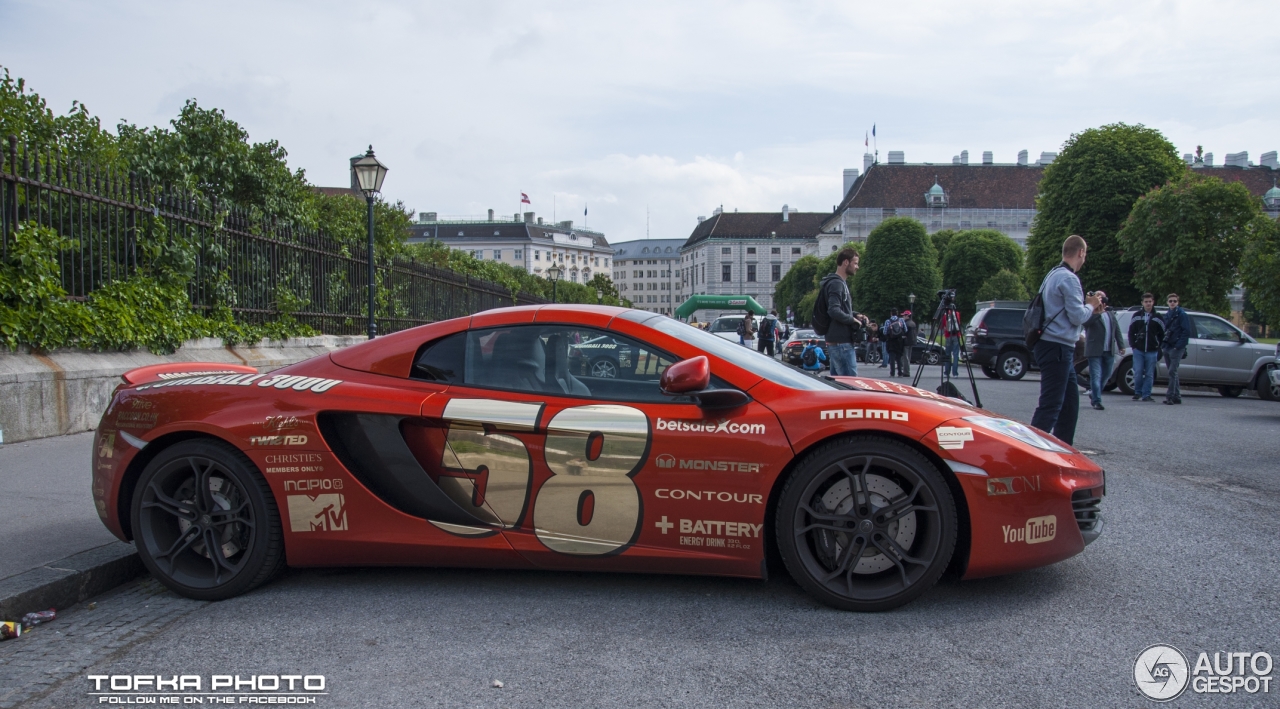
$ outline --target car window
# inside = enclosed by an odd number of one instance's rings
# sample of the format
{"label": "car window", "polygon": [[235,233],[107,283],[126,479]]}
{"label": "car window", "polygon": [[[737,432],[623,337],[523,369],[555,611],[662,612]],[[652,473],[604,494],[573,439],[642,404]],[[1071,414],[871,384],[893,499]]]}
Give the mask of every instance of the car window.
{"label": "car window", "polygon": [[975,312],[967,326],[976,329],[982,321],[985,315],[991,311],[991,309],[982,309]]}
{"label": "car window", "polygon": [[649,327],[671,336],[764,378],[793,389],[829,391],[848,388],[807,374],[754,350],[697,329],[679,321],[668,318],[661,318],[644,323]]}
{"label": "car window", "polygon": [[1197,337],[1201,339],[1237,342],[1239,338],[1236,329],[1224,321],[1208,316],[1197,315],[1192,317],[1197,329]]}
{"label": "car window", "polygon": [[1002,309],[991,309],[984,322],[988,330],[994,329],[1005,330],[1020,330],[1023,312],[1018,310]]}
{"label": "car window", "polygon": [[738,327],[742,323],[743,317],[723,317],[715,320],[711,326],[710,332],[714,333],[727,332],[736,332]]}
{"label": "car window", "polygon": [[675,358],[633,339],[613,333],[575,325],[536,324],[480,329],[449,336],[426,346],[416,359],[412,376],[416,378],[493,389],[610,400],[676,403],[691,401],[689,397],[664,396],[659,389],[660,376]]}

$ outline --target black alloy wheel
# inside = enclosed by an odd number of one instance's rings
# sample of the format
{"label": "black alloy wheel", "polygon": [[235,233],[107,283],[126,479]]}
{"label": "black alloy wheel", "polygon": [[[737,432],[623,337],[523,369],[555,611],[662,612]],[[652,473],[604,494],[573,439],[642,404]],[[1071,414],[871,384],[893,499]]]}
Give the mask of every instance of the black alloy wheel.
{"label": "black alloy wheel", "polygon": [[877,344],[876,348],[868,348],[865,358],[865,362],[869,364],[879,364],[882,360],[882,354]]}
{"label": "black alloy wheel", "polygon": [[599,378],[617,378],[618,374],[618,366],[616,361],[607,357],[601,357],[592,361],[590,365],[590,372],[592,377]]}
{"label": "black alloy wheel", "polygon": [[927,365],[938,365],[942,361],[942,357],[939,351],[935,350],[930,350],[925,353],[924,362]]}
{"label": "black alloy wheel", "polygon": [[996,368],[1001,378],[1007,380],[1020,380],[1027,373],[1029,366],[1029,361],[1026,355],[1018,351],[1006,351],[999,356]]}
{"label": "black alloy wheel", "polygon": [[284,566],[281,519],[270,489],[249,460],[236,449],[220,441],[197,439],[183,441],[163,451],[147,465],[136,485],[131,508],[132,528],[140,558],[155,577],[178,594],[202,600],[220,600],[241,594],[267,581]]}
{"label": "black alloy wheel", "polygon": [[903,443],[869,435],[829,441],[809,454],[788,480],[780,496],[775,527],[779,549],[791,576],[816,599],[837,609],[866,612],[890,610],[912,601],[934,585],[951,560],[957,537],[957,516],[951,492],[938,470],[919,452]]}
{"label": "black alloy wheel", "polygon": [[1000,375],[993,365],[988,364],[984,364],[980,366],[983,374],[990,379],[999,379]]}

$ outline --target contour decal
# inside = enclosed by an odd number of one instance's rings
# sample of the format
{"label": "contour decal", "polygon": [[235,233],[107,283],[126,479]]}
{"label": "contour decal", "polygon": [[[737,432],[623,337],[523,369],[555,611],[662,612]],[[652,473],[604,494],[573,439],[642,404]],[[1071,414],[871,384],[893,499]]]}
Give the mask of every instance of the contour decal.
{"label": "contour decal", "polygon": [[970,442],[974,440],[973,429],[966,427],[956,427],[940,426],[935,430],[940,448],[951,450],[954,449],[963,449],[966,442]]}
{"label": "contour decal", "polygon": [[744,493],[738,493],[704,490],[691,490],[660,488],[655,491],[655,496],[660,499],[708,501],[747,504],[763,504],[763,498],[762,494]]}

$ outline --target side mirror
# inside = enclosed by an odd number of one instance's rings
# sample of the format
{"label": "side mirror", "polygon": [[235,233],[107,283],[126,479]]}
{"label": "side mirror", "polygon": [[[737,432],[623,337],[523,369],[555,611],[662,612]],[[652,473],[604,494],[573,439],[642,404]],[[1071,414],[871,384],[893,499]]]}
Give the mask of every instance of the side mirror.
{"label": "side mirror", "polygon": [[710,382],[710,371],[708,358],[704,355],[674,363],[667,367],[660,379],[660,388],[664,394],[679,395],[700,391],[707,388]]}

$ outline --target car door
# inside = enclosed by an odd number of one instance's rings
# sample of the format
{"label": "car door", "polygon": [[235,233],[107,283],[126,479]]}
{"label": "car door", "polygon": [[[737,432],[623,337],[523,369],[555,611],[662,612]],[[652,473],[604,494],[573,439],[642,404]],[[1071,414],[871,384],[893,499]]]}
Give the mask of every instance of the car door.
{"label": "car door", "polygon": [[[759,461],[752,451],[782,438],[774,414],[754,402],[732,418],[707,416],[690,398],[663,396],[657,382],[674,358],[632,338],[608,333],[619,354],[617,369],[602,377],[592,349],[580,345],[600,342],[605,331],[580,325],[534,323],[465,332],[463,380],[423,406],[423,419],[432,422],[416,439],[432,466],[423,466],[448,496],[485,525],[435,525],[459,536],[490,534],[499,529],[514,549],[532,563],[549,568],[595,568],[730,573],[757,572],[767,490],[762,488]],[[723,440],[734,450],[714,456],[697,439]]]}
{"label": "car door", "polygon": [[1256,357],[1252,349],[1234,326],[1222,319],[1208,314],[1195,314],[1191,316],[1196,335],[1190,346],[1196,348],[1196,380],[1208,383],[1243,386],[1249,383]]}

